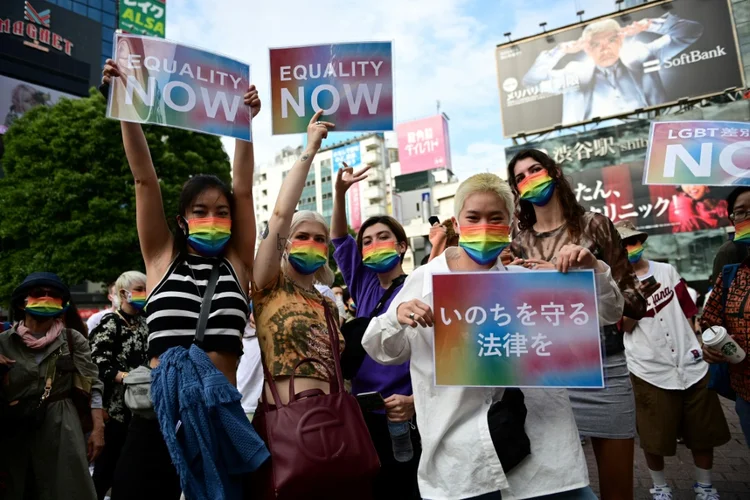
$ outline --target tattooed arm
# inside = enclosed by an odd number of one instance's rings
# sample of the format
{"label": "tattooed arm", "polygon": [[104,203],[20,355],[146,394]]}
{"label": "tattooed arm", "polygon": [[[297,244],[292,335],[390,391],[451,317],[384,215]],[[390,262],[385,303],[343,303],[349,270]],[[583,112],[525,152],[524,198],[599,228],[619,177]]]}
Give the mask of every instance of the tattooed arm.
{"label": "tattooed arm", "polygon": [[278,275],[282,256],[286,246],[290,226],[295,210],[300,198],[314,157],[320,147],[322,140],[327,137],[329,129],[334,127],[333,123],[319,121],[323,111],[318,111],[311,120],[308,126],[308,146],[284,179],[273,213],[268,223],[268,235],[260,244],[253,268],[253,275],[256,287],[261,290]]}

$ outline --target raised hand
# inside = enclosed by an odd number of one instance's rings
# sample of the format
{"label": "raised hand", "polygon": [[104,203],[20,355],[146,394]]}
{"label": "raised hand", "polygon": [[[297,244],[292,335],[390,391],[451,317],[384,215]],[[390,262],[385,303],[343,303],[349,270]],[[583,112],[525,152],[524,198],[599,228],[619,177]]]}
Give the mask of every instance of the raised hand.
{"label": "raised hand", "polygon": [[111,78],[123,78],[123,77],[116,62],[111,59],[107,59],[104,67],[102,73],[103,75],[102,82],[107,85],[111,85]]}
{"label": "raised hand", "polygon": [[343,163],[343,167],[338,170],[335,186],[335,192],[345,192],[353,185],[358,182],[367,178],[366,174],[371,167],[367,166],[354,172],[353,168],[348,166],[344,161]]}
{"label": "raised hand", "polygon": [[437,223],[430,228],[429,236],[429,240],[433,247],[437,246],[445,242],[447,238],[447,228],[441,224]]}
{"label": "raised hand", "polygon": [[251,115],[254,119],[260,111],[261,107],[261,102],[259,98],[258,92],[255,85],[251,85],[248,89],[244,96],[244,104],[251,108]]}
{"label": "raised hand", "polygon": [[308,144],[317,151],[320,147],[323,139],[327,138],[329,130],[335,127],[334,123],[323,121],[319,121],[323,113],[323,110],[319,110],[312,118],[309,123],[307,131],[308,137]]}
{"label": "raised hand", "polygon": [[577,40],[566,42],[561,43],[559,46],[562,51],[567,54],[574,54],[579,52],[584,49],[585,42],[581,37]]}

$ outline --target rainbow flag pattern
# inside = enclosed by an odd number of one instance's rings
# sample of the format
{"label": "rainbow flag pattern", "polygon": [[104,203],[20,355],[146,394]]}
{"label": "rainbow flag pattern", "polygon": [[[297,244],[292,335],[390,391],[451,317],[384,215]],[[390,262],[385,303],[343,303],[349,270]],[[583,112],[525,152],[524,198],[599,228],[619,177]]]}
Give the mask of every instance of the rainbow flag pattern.
{"label": "rainbow flag pattern", "polygon": [[212,217],[208,218],[188,219],[189,231],[188,242],[195,251],[202,255],[210,257],[215,256],[221,253],[228,242],[231,235],[231,219],[225,218]]}
{"label": "rainbow flag pattern", "polygon": [[130,294],[130,298],[129,302],[132,306],[138,310],[142,310],[146,304],[147,295],[145,291],[132,291]]}
{"label": "rainbow flag pattern", "polygon": [[554,181],[544,169],[533,174],[527,176],[518,184],[518,188],[521,199],[528,201],[538,206],[542,206],[549,202],[554,191]]}
{"label": "rainbow flag pattern", "polygon": [[484,265],[495,261],[503,250],[510,244],[510,230],[509,226],[488,224],[484,225],[461,226],[459,237],[459,246],[463,248],[475,262]]}
{"label": "rainbow flag pattern", "polygon": [[321,243],[311,240],[294,240],[291,245],[288,258],[290,263],[299,273],[307,275],[312,274],[326,263],[328,255],[328,247],[325,243]]}
{"label": "rainbow flag pattern", "polygon": [[57,298],[46,296],[37,298],[28,297],[26,302],[25,311],[38,316],[57,316],[65,310],[62,298]]}
{"label": "rainbow flag pattern", "polygon": [[362,252],[363,258],[363,264],[377,273],[382,273],[391,271],[400,261],[400,256],[395,247],[396,243],[393,241],[388,241],[384,242],[376,242],[364,247]]}
{"label": "rainbow flag pattern", "polygon": [[735,225],[735,231],[733,241],[739,243],[750,244],[750,219],[747,219],[741,222],[740,222]]}
{"label": "rainbow flag pattern", "polygon": [[449,273],[432,275],[432,299],[435,318],[434,337],[435,383],[440,386],[604,388],[604,382],[594,274],[592,270],[577,270],[564,274],[554,271]]}
{"label": "rainbow flag pattern", "polygon": [[634,263],[638,262],[641,258],[644,251],[644,247],[640,241],[632,245],[626,245],[627,255],[628,253],[628,259],[630,263]]}

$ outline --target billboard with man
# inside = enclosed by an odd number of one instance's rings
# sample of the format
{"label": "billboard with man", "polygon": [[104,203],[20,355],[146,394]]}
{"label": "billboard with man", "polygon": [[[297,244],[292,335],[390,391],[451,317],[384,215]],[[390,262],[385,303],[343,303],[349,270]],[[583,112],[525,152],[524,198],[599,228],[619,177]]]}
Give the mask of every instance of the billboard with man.
{"label": "billboard with man", "polygon": [[522,133],[531,133],[618,116],[679,101],[683,98],[706,96],[721,93],[727,89],[745,86],[729,0],[681,0],[677,2],[669,1],[625,13],[580,24],[521,41],[499,45],[496,52],[504,134],[507,138]]}

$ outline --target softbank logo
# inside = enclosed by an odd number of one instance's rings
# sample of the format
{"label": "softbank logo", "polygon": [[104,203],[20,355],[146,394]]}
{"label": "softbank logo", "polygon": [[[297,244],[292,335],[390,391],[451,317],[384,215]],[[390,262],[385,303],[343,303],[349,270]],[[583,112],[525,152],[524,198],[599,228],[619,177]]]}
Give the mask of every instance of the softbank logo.
{"label": "softbank logo", "polygon": [[644,73],[650,73],[665,69],[691,64],[697,62],[724,56],[727,54],[724,47],[718,45],[715,49],[707,51],[694,50],[689,52],[684,52],[678,57],[663,62],[658,59],[654,59],[643,62]]}

